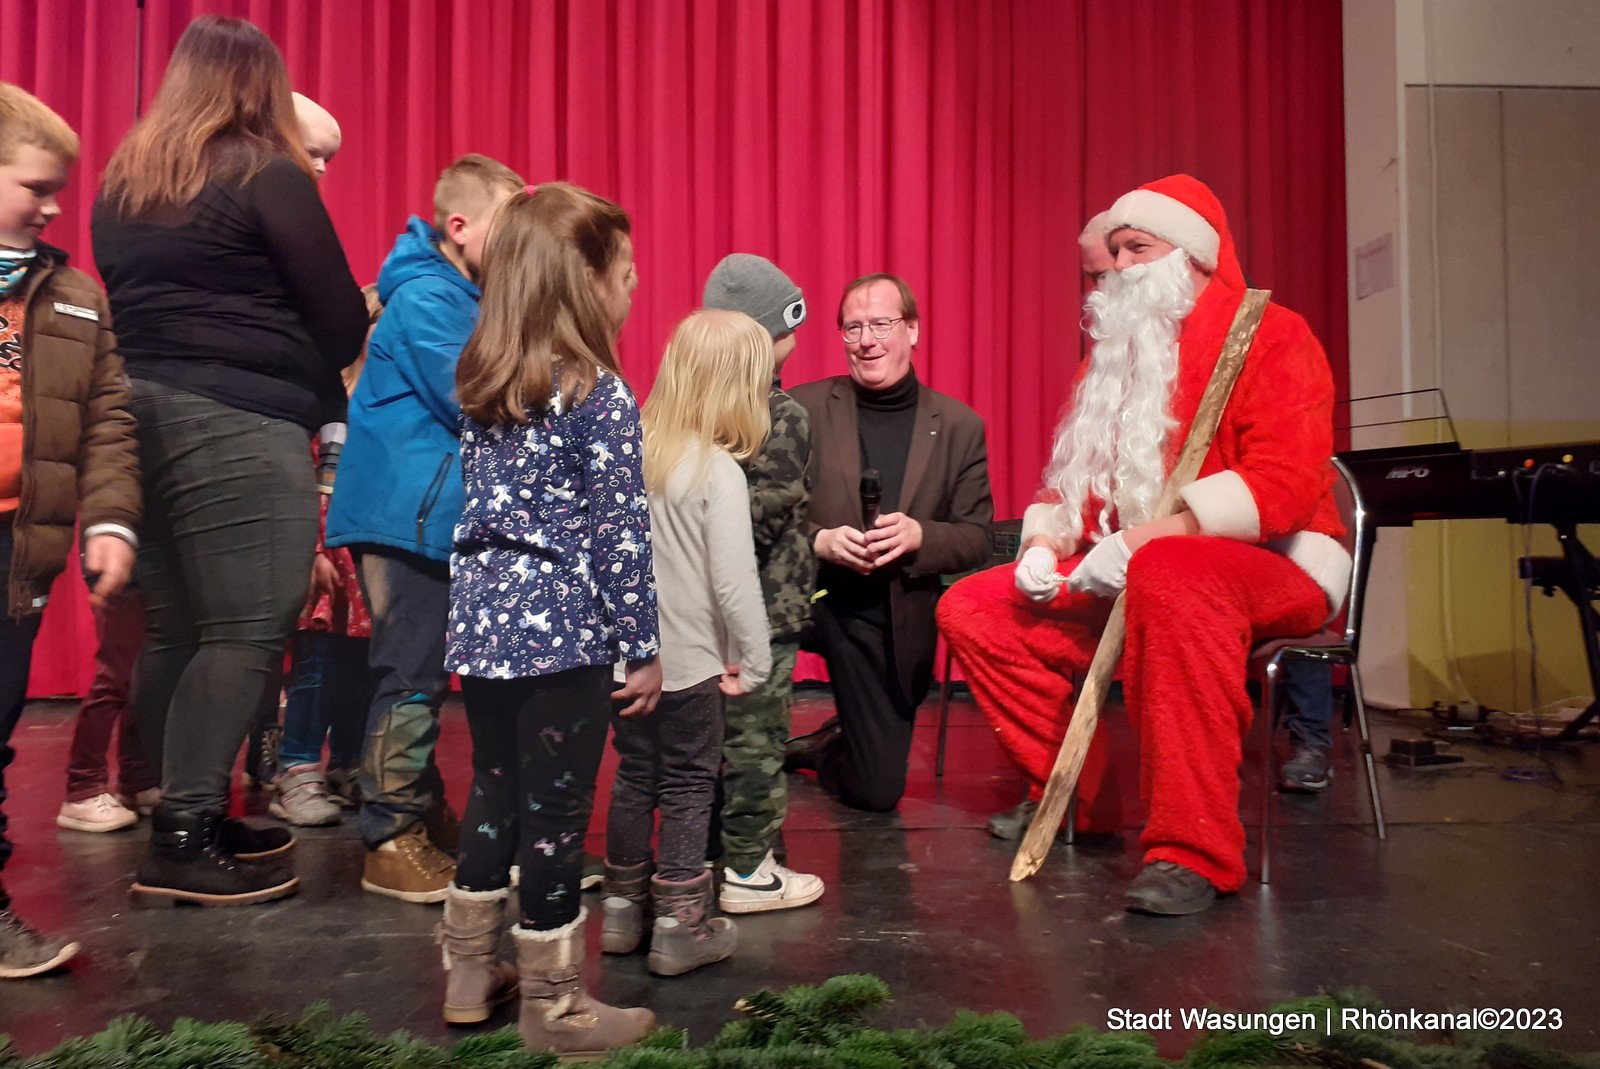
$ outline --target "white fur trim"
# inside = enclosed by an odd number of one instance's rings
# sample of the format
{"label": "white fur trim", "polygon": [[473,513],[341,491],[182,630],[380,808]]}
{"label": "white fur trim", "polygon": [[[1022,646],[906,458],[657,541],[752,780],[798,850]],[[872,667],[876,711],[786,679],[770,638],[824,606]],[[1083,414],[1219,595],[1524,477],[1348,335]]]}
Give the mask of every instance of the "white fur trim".
{"label": "white fur trim", "polygon": [[470,901],[492,902],[505,900],[508,895],[509,888],[502,888],[497,890],[477,891],[471,891],[460,888],[453,880],[448,886],[447,893],[452,897],[461,898]]}
{"label": "white fur trim", "polygon": [[1110,217],[1110,211],[1102,211],[1089,220],[1080,234],[1080,242],[1088,238],[1103,237],[1109,233],[1110,228],[1107,224]]}
{"label": "white fur trim", "polygon": [[[581,933],[587,919],[587,906],[581,906],[578,916],[569,924],[553,930],[534,930],[523,927],[520,923],[512,926],[511,930],[514,938],[520,941],[537,942],[559,942]],[[569,965],[573,962],[562,962]]]}
{"label": "white fur trim", "polygon": [[1019,561],[1024,548],[1031,538],[1038,535],[1054,538],[1052,518],[1057,507],[1056,503],[1046,502],[1036,502],[1027,507],[1024,513],[1017,557]]}
{"label": "white fur trim", "polygon": [[1197,519],[1203,534],[1254,543],[1259,542],[1261,533],[1259,511],[1250,488],[1236,471],[1225,470],[1191,483],[1180,491],[1180,497]]}
{"label": "white fur trim", "polygon": [[1264,546],[1283,555],[1303,570],[1322,589],[1330,605],[1329,621],[1338,614],[1348,594],[1353,562],[1349,553],[1341,543],[1327,535],[1309,531],[1302,532],[1268,541]]}
{"label": "white fur trim", "polygon": [[1198,212],[1175,198],[1148,189],[1136,189],[1121,196],[1106,214],[1105,227],[1108,234],[1120,227],[1131,227],[1145,231],[1172,243],[1186,252],[1197,262],[1208,269],[1216,269],[1220,248],[1220,235]]}

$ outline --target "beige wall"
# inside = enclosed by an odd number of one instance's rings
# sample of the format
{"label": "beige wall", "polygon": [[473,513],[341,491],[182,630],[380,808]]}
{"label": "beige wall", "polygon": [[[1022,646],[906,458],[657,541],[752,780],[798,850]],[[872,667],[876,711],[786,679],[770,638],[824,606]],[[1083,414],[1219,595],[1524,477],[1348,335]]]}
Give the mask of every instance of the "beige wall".
{"label": "beige wall", "polygon": [[[1352,394],[1439,386],[1449,399],[1461,442],[1471,448],[1600,438],[1600,304],[1592,252],[1600,242],[1600,90],[1600,24],[1600,4],[1581,0],[1345,0],[1348,172],[1351,251],[1395,225],[1397,291],[1351,301]],[[1381,535],[1363,661],[1373,700],[1395,706],[1470,698],[1498,708],[1525,709],[1531,704],[1523,591],[1515,576],[1515,558],[1524,552],[1521,530],[1501,523],[1456,521]],[[1533,614],[1543,701],[1590,691],[1572,606],[1534,595]],[[1394,436],[1370,431],[1355,438],[1357,447],[1391,444]],[[1534,552],[1554,552],[1554,539],[1544,529],[1535,533]],[[1416,440],[1430,440],[1427,424],[1408,428]],[[1381,167],[1385,150],[1397,156],[1391,168]],[[1427,411],[1389,411],[1390,416],[1432,414]]]}

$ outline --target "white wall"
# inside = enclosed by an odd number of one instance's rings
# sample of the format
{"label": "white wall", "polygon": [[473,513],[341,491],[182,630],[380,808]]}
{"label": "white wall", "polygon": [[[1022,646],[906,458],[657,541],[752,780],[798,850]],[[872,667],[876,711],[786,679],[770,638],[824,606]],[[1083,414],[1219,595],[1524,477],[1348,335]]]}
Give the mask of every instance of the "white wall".
{"label": "white wall", "polygon": [[[1591,252],[1600,242],[1600,29],[1600,3],[1595,0],[1344,0],[1348,213],[1351,260],[1351,376],[1353,396],[1437,385],[1446,391],[1464,445],[1470,448],[1600,437],[1600,299],[1600,266]],[[1521,542],[1510,527],[1479,521],[1420,525],[1414,532],[1386,531],[1380,536],[1363,642],[1363,666],[1370,696],[1381,704],[1405,705],[1470,697],[1501,708],[1525,708],[1528,698],[1522,595],[1513,573]],[[1570,605],[1534,599],[1544,699],[1589,690]],[[1355,289],[1354,251],[1385,234],[1394,235],[1396,287],[1358,300]],[[1426,427],[1355,433],[1356,448],[1430,439]],[[1357,414],[1358,420],[1434,414],[1425,403]]]}

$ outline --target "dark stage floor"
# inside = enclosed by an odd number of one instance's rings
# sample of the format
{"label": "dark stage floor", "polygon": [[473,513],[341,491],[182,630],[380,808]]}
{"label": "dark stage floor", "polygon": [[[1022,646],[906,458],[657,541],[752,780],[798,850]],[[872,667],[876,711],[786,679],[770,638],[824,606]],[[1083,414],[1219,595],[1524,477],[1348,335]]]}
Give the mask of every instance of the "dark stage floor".
{"label": "dark stage floor", "polygon": [[[1012,849],[982,832],[987,815],[1014,802],[1020,789],[973,705],[954,706],[948,772],[941,783],[932,776],[936,717],[930,701],[917,733],[909,795],[896,815],[843,811],[804,777],[794,777],[788,843],[794,866],[826,877],[829,892],[816,907],[740,920],[741,948],[733,960],[680,979],[653,979],[639,957],[589,962],[595,993],[619,1003],[651,1005],[663,1021],[709,1039],[741,994],[852,971],[875,972],[892,986],[897,999],[881,1020],[888,1025],[942,1024],[959,1008],[1014,1011],[1036,1035],[1105,1023],[1108,1008],[1156,1009],[1213,1004],[1248,1010],[1323,988],[1369,986],[1390,1008],[1435,1011],[1464,1007],[1559,1008],[1565,1028],[1543,1038],[1567,1050],[1600,1050],[1595,904],[1600,872],[1600,751],[1555,756],[1563,787],[1502,780],[1500,766],[1531,763],[1529,755],[1462,745],[1469,759],[1491,767],[1443,775],[1379,770],[1391,823],[1388,843],[1375,840],[1352,737],[1339,739],[1337,779],[1324,797],[1284,798],[1277,809],[1271,889],[1255,884],[1196,918],[1157,920],[1124,914],[1120,895],[1138,868],[1136,837],[1055,851],[1039,878],[1017,886],[1006,881]],[[456,1034],[439,1020],[442,974],[433,935],[438,910],[363,894],[357,887],[362,856],[353,825],[301,832],[299,897],[261,908],[132,910],[125,890],[146,831],[97,836],[56,830],[72,704],[37,703],[20,724],[8,807],[18,851],[4,877],[25,916],[38,925],[77,934],[87,949],[67,972],[0,985],[0,1029],[30,1054],[132,1011],[166,1024],[177,1017],[250,1018],[327,999],[340,1011],[362,1010],[381,1029],[403,1028],[438,1040]],[[465,789],[468,742],[458,707],[447,713],[441,762],[458,803]],[[829,712],[825,698],[803,700],[796,722],[813,725]],[[1375,725],[1380,742],[1419,725],[1380,717]],[[1254,842],[1254,756],[1249,755],[1246,818]],[[1181,1052],[1189,1035],[1158,1033],[1165,1054]],[[1119,753],[1132,747],[1125,722],[1110,719]]]}

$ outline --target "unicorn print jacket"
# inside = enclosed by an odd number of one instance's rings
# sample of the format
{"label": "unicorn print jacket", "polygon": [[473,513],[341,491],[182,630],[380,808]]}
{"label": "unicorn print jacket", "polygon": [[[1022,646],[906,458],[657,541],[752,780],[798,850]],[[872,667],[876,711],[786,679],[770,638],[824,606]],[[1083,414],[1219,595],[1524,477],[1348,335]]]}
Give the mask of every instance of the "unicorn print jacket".
{"label": "unicorn print jacket", "polygon": [[460,449],[466,503],[453,537],[447,667],[460,675],[501,679],[546,675],[577,667],[647,659],[658,654],[659,642],[649,507],[642,474],[642,443],[638,409],[631,391],[620,378],[603,372],[587,399],[566,408],[556,390],[543,417],[519,426],[486,426],[463,415]]}

